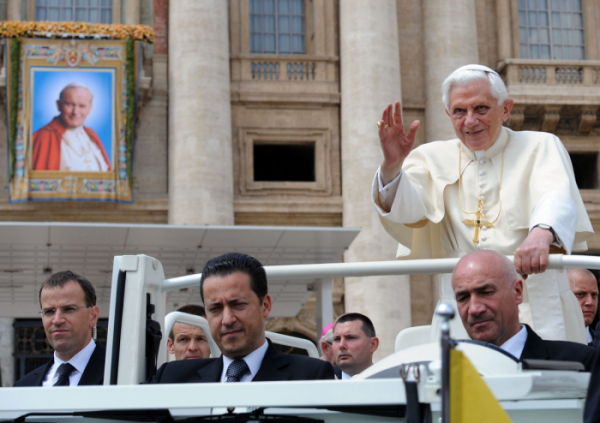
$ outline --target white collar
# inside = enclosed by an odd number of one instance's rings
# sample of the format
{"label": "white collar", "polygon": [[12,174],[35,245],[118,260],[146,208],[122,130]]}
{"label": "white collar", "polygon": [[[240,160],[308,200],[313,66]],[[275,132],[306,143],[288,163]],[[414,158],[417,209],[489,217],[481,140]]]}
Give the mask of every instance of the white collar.
{"label": "white collar", "polygon": [[589,344],[593,342],[593,337],[590,331],[590,327],[588,326],[585,327],[586,331],[587,343]]}
{"label": "white collar", "polygon": [[509,353],[518,359],[521,357],[528,335],[527,328],[523,325],[521,325],[521,330],[516,334],[500,346],[500,348]]}
{"label": "white collar", "polygon": [[96,346],[95,340],[91,339],[89,343],[81,350],[70,359],[66,361],[61,360],[57,355],[55,350],[54,355],[54,360],[57,365],[57,367],[61,364],[69,362],[78,372],[83,373],[93,353]]}
{"label": "white collar", "polygon": [[[262,346],[261,346],[243,358],[248,366],[250,372],[243,376],[241,379],[242,382],[251,381],[255,377],[259,370],[269,345],[266,339]],[[221,382],[227,381],[226,372],[229,366],[229,365],[235,360],[224,355],[223,356],[223,369],[221,378]]]}
{"label": "white collar", "polygon": [[506,128],[502,127],[499,135],[495,142],[486,150],[478,151],[473,151],[468,148],[463,148],[463,151],[466,155],[468,159],[472,160],[491,159],[502,153],[506,145],[509,140],[509,134]]}
{"label": "white collar", "polygon": [[87,134],[84,129],[83,125],[78,127],[72,128],[67,128],[66,131],[67,132],[81,134],[79,133],[83,133]]}
{"label": "white collar", "polygon": [[342,370],[341,376],[342,374],[341,380],[349,380],[353,377],[349,375],[343,371]]}

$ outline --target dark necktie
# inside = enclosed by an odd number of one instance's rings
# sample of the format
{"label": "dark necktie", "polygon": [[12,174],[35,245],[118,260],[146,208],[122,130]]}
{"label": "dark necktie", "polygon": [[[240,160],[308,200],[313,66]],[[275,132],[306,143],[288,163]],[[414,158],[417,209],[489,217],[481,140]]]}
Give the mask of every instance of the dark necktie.
{"label": "dark necktie", "polygon": [[70,374],[75,370],[75,367],[68,363],[64,363],[59,366],[57,370],[57,374],[59,375],[58,381],[53,385],[55,386],[68,386],[70,385],[69,378]]}
{"label": "dark necktie", "polygon": [[250,371],[249,370],[248,366],[244,360],[234,360],[229,366],[226,373],[227,378],[227,382],[239,382],[246,372]]}

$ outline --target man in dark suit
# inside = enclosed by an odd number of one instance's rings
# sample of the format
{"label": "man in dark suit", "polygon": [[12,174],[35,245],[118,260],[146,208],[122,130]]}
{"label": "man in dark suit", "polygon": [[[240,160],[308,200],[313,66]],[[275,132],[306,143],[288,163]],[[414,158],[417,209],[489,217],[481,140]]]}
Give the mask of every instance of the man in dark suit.
{"label": "man in dark suit", "polygon": [[334,324],[334,334],[332,348],[337,366],[341,369],[340,380],[347,380],[369,368],[373,363],[373,355],[378,348],[379,342],[372,321],[366,316],[360,313],[348,313],[339,317]]}
{"label": "man in dark suit", "polygon": [[492,251],[482,250],[473,252],[463,257],[456,266],[452,276],[452,284],[460,316],[467,332],[472,339],[490,343],[504,350],[519,359],[535,359],[577,361],[582,363],[589,372],[598,357],[597,350],[581,344],[564,341],[550,341],[541,339],[530,327],[519,323],[518,306],[523,300],[523,283],[517,274],[513,264],[505,256]]}
{"label": "man in dark suit", "polygon": [[97,345],[92,337],[99,315],[99,309],[96,303],[96,295],[93,286],[86,278],[69,271],[54,273],[42,286],[39,293],[42,321],[49,344],[54,348],[54,355],[50,362],[34,370],[17,381],[13,386],[38,386],[49,387],[58,386],[101,385],[103,381],[105,354],[105,347]]}
{"label": "man in dark suit", "polygon": [[200,292],[204,303],[212,337],[220,348],[222,354],[220,358],[185,360],[165,363],[149,383],[189,383],[271,381],[329,379],[334,379],[333,369],[330,363],[321,360],[295,355],[286,355],[277,351],[265,337],[265,321],[271,310],[271,298],[268,294],[266,274],[262,264],[252,257],[237,253],[230,253],[210,260],[203,269],[200,284]]}

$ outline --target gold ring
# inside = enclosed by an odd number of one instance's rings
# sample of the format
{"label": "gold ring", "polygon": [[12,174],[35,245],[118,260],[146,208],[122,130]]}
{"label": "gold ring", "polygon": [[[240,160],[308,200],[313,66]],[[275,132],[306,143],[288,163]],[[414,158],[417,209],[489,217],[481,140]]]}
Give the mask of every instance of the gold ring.
{"label": "gold ring", "polygon": [[377,126],[379,129],[381,125],[381,121],[377,121]]}
{"label": "gold ring", "polygon": [[385,127],[383,128],[387,128],[390,126],[387,124],[383,126]]}

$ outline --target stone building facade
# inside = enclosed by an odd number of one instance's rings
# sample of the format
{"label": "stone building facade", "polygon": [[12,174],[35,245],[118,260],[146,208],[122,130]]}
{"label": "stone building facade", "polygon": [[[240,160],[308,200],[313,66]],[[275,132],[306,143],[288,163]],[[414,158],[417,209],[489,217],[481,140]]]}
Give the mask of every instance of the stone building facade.
{"label": "stone building facade", "polygon": [[[344,257],[349,262],[394,259],[395,243],[381,226],[369,200],[372,177],[382,159],[375,125],[385,105],[401,99],[405,121],[421,120],[417,143],[456,137],[441,101],[440,85],[445,77],[462,64],[479,63],[498,70],[516,103],[507,125],[514,129],[551,131],[559,136],[571,154],[581,191],[595,229],[600,227],[599,155],[600,147],[600,122],[597,118],[600,101],[600,1],[596,0],[453,0],[111,0],[113,23],[149,24],[156,32],[156,43],[145,47],[144,72],[149,87],[140,107],[133,176],[135,197],[133,204],[95,203],[8,203],[6,123],[0,119],[0,217],[6,221],[115,222],[232,225],[281,225],[362,227],[362,231]],[[437,298],[436,276],[349,278],[334,281],[335,314],[355,310],[371,316],[382,340],[378,358],[392,353],[395,335],[405,327],[429,323]],[[296,318],[269,322],[273,330],[300,333],[315,340],[314,300]],[[0,19],[35,20],[39,0],[0,0]],[[593,253],[600,251],[600,237],[588,243]]]}

